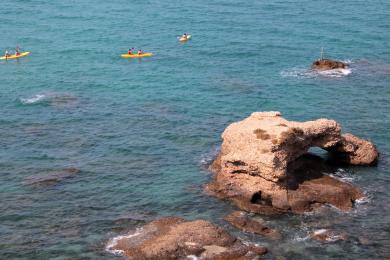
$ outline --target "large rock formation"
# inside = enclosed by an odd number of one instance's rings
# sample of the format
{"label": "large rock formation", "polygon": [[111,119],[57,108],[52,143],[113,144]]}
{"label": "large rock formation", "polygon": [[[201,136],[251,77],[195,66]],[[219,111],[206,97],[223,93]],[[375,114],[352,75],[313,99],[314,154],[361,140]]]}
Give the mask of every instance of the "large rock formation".
{"label": "large rock formation", "polygon": [[124,256],[135,260],[140,259],[183,259],[188,256],[199,257],[202,259],[252,259],[267,252],[266,248],[257,245],[245,244],[230,235],[221,228],[203,220],[189,221],[180,218],[172,217],[168,217],[159,220],[153,221],[136,231],[126,236],[121,236],[112,240],[107,247],[109,251],[123,254]]}
{"label": "large rock formation", "polygon": [[346,63],[339,61],[327,59],[321,59],[314,61],[311,67],[313,68],[311,69],[321,70],[325,70],[340,69],[344,69],[348,68],[348,65]]}
{"label": "large rock formation", "polygon": [[342,162],[358,165],[370,165],[376,162],[378,153],[374,145],[367,141],[358,138],[350,134],[342,135],[340,125],[333,120],[323,119],[304,122],[296,122],[284,120],[279,112],[255,112],[249,117],[239,122],[233,123],[227,127],[222,136],[223,142],[220,153],[211,166],[211,170],[216,173],[214,180],[207,188],[214,195],[231,200],[244,210],[260,213],[275,213],[288,211],[299,212],[310,210],[322,204],[331,204],[341,209],[349,209],[355,200],[361,198],[363,194],[351,185],[322,174],[318,166],[324,166],[320,159],[302,155],[307,153],[310,147],[320,147],[332,153],[335,158],[340,158]]}

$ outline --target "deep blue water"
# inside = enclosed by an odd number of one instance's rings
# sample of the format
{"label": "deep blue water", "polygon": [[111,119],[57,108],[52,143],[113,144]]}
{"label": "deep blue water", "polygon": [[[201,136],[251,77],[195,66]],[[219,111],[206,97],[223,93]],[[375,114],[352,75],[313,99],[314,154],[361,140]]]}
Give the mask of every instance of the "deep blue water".
{"label": "deep blue water", "polygon": [[[104,250],[108,239],[155,218],[170,215],[180,216],[190,219],[203,218],[222,225],[240,237],[267,245],[271,251],[268,257],[283,256],[287,259],[318,258],[380,259],[390,257],[390,197],[388,192],[390,157],[390,2],[382,0],[364,1],[235,1],[231,0],[169,1],[146,0],[126,1],[103,1],[81,0],[76,1],[2,0],[0,12],[0,52],[18,46],[32,52],[26,59],[0,61],[0,258],[74,259],[85,258],[116,258]],[[326,117],[337,120],[345,130],[373,141],[381,152],[380,164],[375,168],[351,167],[338,169],[336,173],[349,180],[366,192],[368,199],[351,212],[343,213],[330,208],[327,214],[263,218],[272,226],[279,228],[283,235],[282,241],[272,242],[237,232],[220,219],[233,208],[228,203],[205,195],[202,187],[211,177],[206,169],[221,143],[220,134],[229,123],[247,117],[252,111],[280,110],[287,119],[304,120]],[[350,75],[317,75],[305,71],[317,57],[322,46],[326,56],[351,62]],[[323,244],[305,238],[307,232],[328,227],[348,233],[350,238],[347,242]],[[38,177],[60,172],[68,168],[77,168],[80,172],[48,185],[31,184]],[[156,55],[142,60],[127,60],[120,57],[130,46],[152,52]],[[191,41],[181,45],[175,38],[185,31],[194,36]]]}

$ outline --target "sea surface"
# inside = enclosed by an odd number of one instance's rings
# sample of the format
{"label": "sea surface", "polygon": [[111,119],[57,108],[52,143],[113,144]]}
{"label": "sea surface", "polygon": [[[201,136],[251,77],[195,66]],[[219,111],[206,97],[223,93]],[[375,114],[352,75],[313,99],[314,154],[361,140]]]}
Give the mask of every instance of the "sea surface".
{"label": "sea surface", "polygon": [[[266,259],[358,259],[389,259],[390,252],[390,2],[386,0],[311,1],[307,0],[263,1],[204,0],[194,1],[123,0],[109,1],[75,0],[2,0],[0,4],[0,53],[18,46],[32,54],[19,60],[0,61],[0,259],[119,259],[106,250],[107,243],[113,238],[156,218],[173,215],[191,219],[204,218],[222,226],[242,239],[261,243],[270,249]],[[221,143],[221,133],[231,123],[249,116],[253,111],[280,111],[288,119],[301,121],[325,117],[337,120],[345,130],[375,142],[381,154],[378,167],[337,167],[330,173],[359,187],[368,195],[351,212],[341,212],[331,207],[321,213],[260,218],[267,224],[280,230],[284,237],[278,242],[236,231],[221,219],[235,208],[228,203],[209,196],[202,191],[212,176],[206,169],[217,153]],[[349,62],[350,70],[327,73],[315,73],[307,70],[312,62],[319,57],[321,47],[325,48],[325,56]],[[307,238],[309,232],[328,228],[348,234],[348,241],[321,243]],[[122,59],[119,55],[131,47],[154,53],[153,57],[137,60]],[[192,39],[184,44],[178,43],[177,36],[185,32],[192,34]]]}

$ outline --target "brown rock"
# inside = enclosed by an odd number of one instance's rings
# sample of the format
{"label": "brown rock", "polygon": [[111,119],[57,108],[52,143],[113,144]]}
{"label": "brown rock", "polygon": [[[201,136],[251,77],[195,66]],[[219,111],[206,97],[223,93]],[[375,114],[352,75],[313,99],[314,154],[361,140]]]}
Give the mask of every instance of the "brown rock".
{"label": "brown rock", "polygon": [[339,69],[343,69],[348,68],[348,66],[347,64],[340,61],[333,60],[327,59],[322,59],[315,61],[312,65],[312,69],[321,70],[326,70]]}
{"label": "brown rock", "polygon": [[271,239],[280,239],[281,236],[280,233],[275,230],[270,228],[251,218],[247,213],[240,211],[235,211],[224,218],[224,221],[225,220],[237,228],[245,232],[253,233],[265,236]]}
{"label": "brown rock", "polygon": [[335,146],[327,149],[328,151],[336,154],[336,160],[340,161],[344,163],[356,165],[376,165],[379,155],[379,154],[376,148],[372,143],[365,140],[359,138],[351,134],[347,133],[347,134],[342,135],[341,142]]}
{"label": "brown rock", "polygon": [[121,236],[111,240],[107,246],[107,250],[116,253],[120,253],[132,259],[175,259],[185,257],[191,255],[208,259],[243,259],[249,255],[255,256],[266,253],[266,249],[262,247],[253,245],[245,245],[240,241],[230,235],[222,229],[204,220],[186,221],[184,219],[173,217],[169,217],[151,222],[140,229],[125,236]]}
{"label": "brown rock", "polygon": [[321,164],[318,160],[306,155],[310,147],[320,147],[331,152],[335,157],[348,158],[348,162],[352,164],[370,164],[377,159],[378,153],[374,145],[367,141],[357,138],[350,134],[341,135],[341,128],[335,120],[319,119],[314,121],[300,122],[288,121],[281,117],[280,112],[255,112],[249,117],[239,122],[233,123],[227,127],[222,135],[223,141],[220,153],[210,168],[215,174],[214,180],[207,186],[207,190],[215,196],[231,200],[240,208],[248,211],[265,214],[274,214],[287,211],[302,212],[313,209],[321,205],[329,203],[341,209],[349,209],[355,200],[362,197],[362,193],[351,185],[322,174],[316,165]]}

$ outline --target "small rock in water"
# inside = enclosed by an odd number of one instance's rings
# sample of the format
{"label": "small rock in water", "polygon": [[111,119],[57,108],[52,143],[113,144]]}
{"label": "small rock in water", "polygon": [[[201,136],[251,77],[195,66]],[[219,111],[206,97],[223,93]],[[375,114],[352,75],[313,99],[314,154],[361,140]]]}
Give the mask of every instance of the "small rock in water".
{"label": "small rock in water", "polygon": [[327,70],[340,69],[344,69],[348,68],[348,65],[346,63],[339,61],[327,59],[322,59],[315,61],[312,65],[312,69],[321,70]]}
{"label": "small rock in water", "polygon": [[246,232],[262,235],[271,239],[280,239],[281,237],[280,233],[277,231],[268,227],[253,219],[246,213],[241,211],[235,211],[224,218],[224,220],[230,223],[230,224],[243,231]]}
{"label": "small rock in water", "polygon": [[359,237],[358,240],[361,245],[368,245],[372,244],[372,242],[369,238],[365,237]]}
{"label": "small rock in water", "polygon": [[347,235],[344,233],[338,233],[332,230],[324,229],[320,229],[311,233],[310,236],[313,239],[323,242],[335,242],[341,240],[347,240]]}

